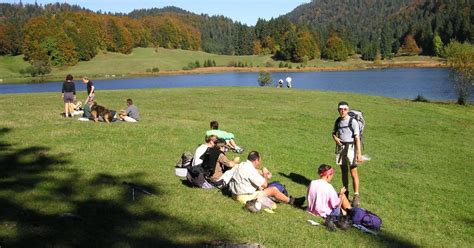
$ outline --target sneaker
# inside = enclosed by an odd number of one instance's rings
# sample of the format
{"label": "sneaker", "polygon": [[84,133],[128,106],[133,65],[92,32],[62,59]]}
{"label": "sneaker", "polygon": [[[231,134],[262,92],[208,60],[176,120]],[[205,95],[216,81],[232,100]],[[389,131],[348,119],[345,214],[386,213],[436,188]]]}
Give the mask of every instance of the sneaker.
{"label": "sneaker", "polygon": [[237,146],[235,149],[235,152],[239,154],[242,154],[244,150],[243,148]]}
{"label": "sneaker", "polygon": [[355,194],[353,197],[352,203],[352,207],[357,207],[355,208],[359,207],[360,203],[360,198],[359,194]]}

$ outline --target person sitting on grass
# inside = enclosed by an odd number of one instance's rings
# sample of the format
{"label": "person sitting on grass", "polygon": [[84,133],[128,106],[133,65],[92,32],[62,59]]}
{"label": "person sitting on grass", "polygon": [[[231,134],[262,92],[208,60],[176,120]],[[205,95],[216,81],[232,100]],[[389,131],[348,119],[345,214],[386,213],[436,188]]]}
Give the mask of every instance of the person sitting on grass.
{"label": "person sitting on grass", "polygon": [[230,180],[232,176],[234,171],[230,169],[232,169],[240,162],[240,158],[236,157],[232,160],[226,157],[225,153],[226,143],[224,139],[217,139],[215,142],[215,146],[207,149],[207,151],[201,156],[203,168],[209,173],[207,178],[210,183],[218,187],[225,187]]}
{"label": "person sitting on grass", "polygon": [[121,110],[119,116],[120,120],[127,122],[136,122],[140,120],[139,112],[137,107],[133,104],[133,100],[132,99],[128,99],[126,100],[127,104],[127,109],[125,110]]}
{"label": "person sitting on grass", "polygon": [[344,215],[347,210],[351,209],[350,203],[345,194],[347,188],[342,187],[338,194],[330,183],[334,176],[335,172],[334,168],[325,164],[321,164],[318,169],[318,172],[320,179],[314,180],[310,183],[307,193],[307,198],[308,202],[307,211],[309,213],[320,217],[325,218],[330,215],[338,216],[342,209]]}
{"label": "person sitting on grass", "polygon": [[201,157],[208,149],[209,148],[214,147],[215,143],[213,143],[217,140],[217,136],[213,135],[209,136],[205,136],[205,143],[197,147],[195,151],[192,163],[192,166],[194,166],[202,164],[203,160],[202,161]]}
{"label": "person sitting on grass", "polygon": [[235,137],[233,133],[229,133],[225,131],[219,130],[219,123],[216,121],[212,121],[211,120],[210,125],[211,130],[206,131],[206,136],[215,135],[219,138],[221,138],[225,140],[228,147],[238,153],[243,153],[244,149],[238,146],[235,141]]}
{"label": "person sitting on grass", "polygon": [[236,167],[229,184],[229,189],[232,194],[234,199],[244,204],[248,201],[265,197],[273,197],[277,200],[298,207],[302,206],[305,200],[305,197],[295,198],[291,196],[289,197],[282,193],[275,187],[268,187],[268,180],[271,176],[271,173],[264,167],[262,171],[262,176],[257,170],[261,163],[261,159],[260,154],[256,151],[251,151],[248,155],[248,160],[240,164]]}

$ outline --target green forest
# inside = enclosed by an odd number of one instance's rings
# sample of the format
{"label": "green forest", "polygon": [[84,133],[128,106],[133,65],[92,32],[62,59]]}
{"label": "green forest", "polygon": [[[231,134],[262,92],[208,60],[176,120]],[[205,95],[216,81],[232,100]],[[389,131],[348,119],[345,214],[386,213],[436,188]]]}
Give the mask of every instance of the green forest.
{"label": "green forest", "polygon": [[76,5],[62,4],[58,3],[45,5],[0,3],[0,55],[24,55],[24,59],[37,67],[68,66],[92,59],[100,50],[128,54],[136,47],[158,47],[189,50],[200,50],[211,53],[230,55],[273,55],[274,59],[301,63],[318,58],[334,61],[344,61],[351,55],[360,54],[363,60],[385,59],[405,55],[418,55],[443,56],[443,47],[452,41],[473,43],[474,37],[473,26],[474,19],[473,0],[395,0],[391,1],[377,0],[314,0],[309,3],[300,5],[291,12],[274,19],[267,20],[259,19],[255,26],[249,26],[222,16],[198,15],[175,7],[171,7],[136,10],[129,13],[110,13],[94,12]]}

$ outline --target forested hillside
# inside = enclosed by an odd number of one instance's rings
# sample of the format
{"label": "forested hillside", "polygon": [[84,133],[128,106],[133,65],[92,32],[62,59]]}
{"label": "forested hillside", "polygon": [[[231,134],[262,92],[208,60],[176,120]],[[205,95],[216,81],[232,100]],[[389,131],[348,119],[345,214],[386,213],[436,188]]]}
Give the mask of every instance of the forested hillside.
{"label": "forested hillside", "polygon": [[357,52],[364,53],[367,48],[371,46],[376,47],[382,55],[387,56],[391,53],[397,53],[407,37],[414,38],[421,53],[428,55],[436,55],[433,39],[438,36],[445,45],[452,39],[462,42],[474,42],[474,36],[474,1],[470,0],[314,0],[309,3],[301,5],[285,16],[295,23],[308,25],[325,38],[329,37],[331,33],[337,33],[343,40],[347,41],[352,49],[357,49]]}
{"label": "forested hillside", "polygon": [[474,19],[473,0],[315,0],[310,3],[301,5],[286,15],[270,20],[258,20],[255,26],[247,26],[223,16],[198,15],[176,7],[171,7],[136,10],[129,13],[110,13],[94,12],[75,5],[63,4],[34,5],[28,4],[0,4],[0,55],[16,55],[23,54],[26,60],[37,66],[54,66],[73,65],[80,61],[90,60],[101,50],[128,54],[136,47],[159,47],[190,50],[201,50],[212,53],[234,55],[271,54],[277,59],[303,63],[316,58],[320,58],[337,61],[345,60],[354,53],[360,53],[363,59],[369,60],[390,58],[394,56],[423,54],[440,56],[443,45],[453,40],[472,43],[474,39],[473,25]]}

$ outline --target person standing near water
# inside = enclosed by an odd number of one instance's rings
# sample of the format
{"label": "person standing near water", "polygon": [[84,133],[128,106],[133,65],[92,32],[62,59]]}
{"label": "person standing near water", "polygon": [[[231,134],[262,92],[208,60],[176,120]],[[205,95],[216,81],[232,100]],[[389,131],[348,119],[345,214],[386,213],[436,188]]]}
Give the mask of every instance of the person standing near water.
{"label": "person standing near water", "polygon": [[73,76],[69,73],[66,77],[66,81],[63,83],[61,96],[64,100],[64,117],[68,117],[72,118],[72,113],[70,113],[70,108],[74,101],[75,101],[76,95],[75,83],[73,81]]}
{"label": "person standing near water", "polygon": [[335,123],[332,136],[336,144],[336,162],[341,168],[343,186],[348,190],[344,192],[349,199],[348,176],[350,170],[353,184],[354,194],[352,202],[352,207],[358,207],[360,199],[359,194],[359,178],[357,168],[358,164],[362,163],[361,146],[359,128],[358,122],[348,116],[349,107],[348,102],[342,101],[338,103],[338,108],[339,116]]}
{"label": "person standing near water", "polygon": [[287,88],[292,88],[292,79],[289,75],[286,79]]}
{"label": "person standing near water", "polygon": [[94,101],[95,93],[95,88],[93,82],[88,79],[88,77],[84,76],[82,79],[83,83],[86,84],[87,84],[87,92],[88,96],[86,102],[87,103],[92,102]]}

